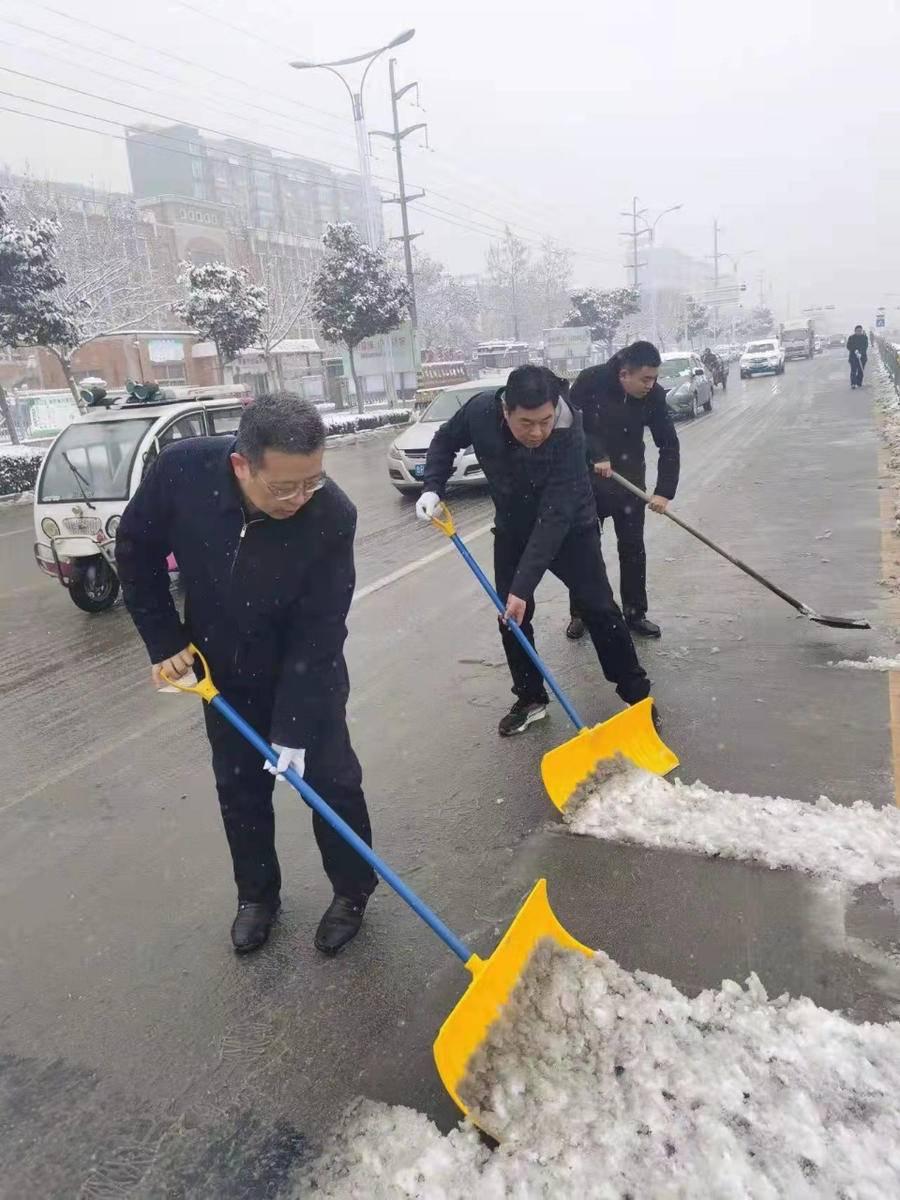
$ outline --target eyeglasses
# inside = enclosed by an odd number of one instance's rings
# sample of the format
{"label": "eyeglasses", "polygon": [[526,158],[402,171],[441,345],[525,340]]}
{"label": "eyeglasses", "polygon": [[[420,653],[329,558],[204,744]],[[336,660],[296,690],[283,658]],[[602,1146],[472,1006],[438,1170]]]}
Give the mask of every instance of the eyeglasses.
{"label": "eyeglasses", "polygon": [[272,485],[260,475],[256,476],[272,497],[281,500],[292,500],[302,495],[307,498],[323,488],[327,480],[327,473],[323,472],[318,475],[302,482],[297,487],[291,484],[281,485]]}

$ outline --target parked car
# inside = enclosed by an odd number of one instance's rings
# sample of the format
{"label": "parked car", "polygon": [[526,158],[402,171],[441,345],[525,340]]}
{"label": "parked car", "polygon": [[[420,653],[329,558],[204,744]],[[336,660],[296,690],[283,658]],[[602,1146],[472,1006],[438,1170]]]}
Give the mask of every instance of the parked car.
{"label": "parked car", "polygon": [[785,351],[779,339],[765,339],[748,343],[740,360],[740,373],[741,379],[747,379],[756,374],[771,373],[778,375],[784,373],[785,365]]}
{"label": "parked car", "polygon": [[54,441],[44,459],[36,482],[34,508],[35,543],[33,549],[37,566],[64,586],[73,602],[85,612],[96,613],[112,607],[120,590],[115,561],[115,536],[122,512],[161,449],[171,441],[197,436],[234,433],[249,397],[244,388],[232,389],[232,396],[222,395],[230,390],[222,386],[206,390],[178,388],[178,395],[195,394],[195,399],[172,400],[164,393],[142,401],[138,396],[109,398],[109,407],[98,405],[69,424]]}
{"label": "parked car", "polygon": [[696,418],[702,410],[708,411],[712,410],[713,381],[697,353],[690,352],[663,353],[658,382],[666,391],[667,405],[674,416]]}
{"label": "parked car", "polygon": [[[459,410],[467,401],[480,392],[488,390],[495,391],[506,384],[509,371],[439,389],[417,421],[397,437],[389,448],[387,460],[389,479],[401,494],[413,494],[421,490],[427,451],[437,430]],[[449,485],[484,486],[485,477],[470,446],[459,453]]]}

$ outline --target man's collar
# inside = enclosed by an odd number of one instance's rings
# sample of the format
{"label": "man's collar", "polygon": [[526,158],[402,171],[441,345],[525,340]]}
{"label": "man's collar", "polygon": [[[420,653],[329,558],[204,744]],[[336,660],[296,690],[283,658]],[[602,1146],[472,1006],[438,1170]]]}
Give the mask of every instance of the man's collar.
{"label": "man's collar", "polygon": [[236,438],[223,438],[224,444],[218,473],[219,477],[218,500],[219,508],[224,511],[243,509],[242,496],[231,462],[230,456],[234,451],[236,443]]}

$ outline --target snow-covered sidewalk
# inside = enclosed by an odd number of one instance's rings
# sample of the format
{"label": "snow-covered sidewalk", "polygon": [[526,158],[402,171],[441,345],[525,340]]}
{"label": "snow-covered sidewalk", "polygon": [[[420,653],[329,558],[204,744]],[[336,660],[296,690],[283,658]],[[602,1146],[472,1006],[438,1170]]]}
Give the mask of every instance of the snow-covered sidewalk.
{"label": "snow-covered sidewalk", "polygon": [[690,999],[661,977],[624,971],[602,953],[591,959],[546,944],[538,949],[502,1018],[496,1023],[467,1083],[467,1095],[479,1099],[485,1124],[504,1138],[500,1148],[491,1153],[469,1127],[444,1135],[422,1114],[363,1101],[351,1112],[330,1149],[298,1184],[297,1197],[313,1194],[327,1200],[502,1200],[561,1200],[565,1198],[797,1198],[875,1200],[900,1195],[900,1025],[857,1025],[806,1000],[769,999],[755,975],[744,989],[731,981]]}
{"label": "snow-covered sidewalk", "polygon": [[828,877],[855,887],[900,876],[900,810],[892,806],[878,809],[860,800],[851,806],[835,805],[823,796],[815,805],[781,797],[757,796],[715,790],[703,784],[669,781],[619,759],[603,763],[591,781],[578,791],[562,813],[572,832],[613,841],[691,852],[716,857],[754,861],[772,868],[792,869]]}

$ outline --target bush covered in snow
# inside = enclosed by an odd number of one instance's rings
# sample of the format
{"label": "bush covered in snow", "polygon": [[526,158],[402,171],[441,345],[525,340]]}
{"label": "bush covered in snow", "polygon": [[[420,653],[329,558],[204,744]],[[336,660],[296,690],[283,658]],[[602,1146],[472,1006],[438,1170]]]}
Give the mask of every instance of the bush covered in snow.
{"label": "bush covered in snow", "polygon": [[410,409],[386,409],[378,411],[360,414],[324,414],[323,418],[328,429],[328,437],[375,429],[385,426],[406,424],[410,416]]}
{"label": "bush covered in snow", "polygon": [[40,465],[45,453],[45,449],[25,446],[0,446],[0,496],[29,491],[34,487]]}

